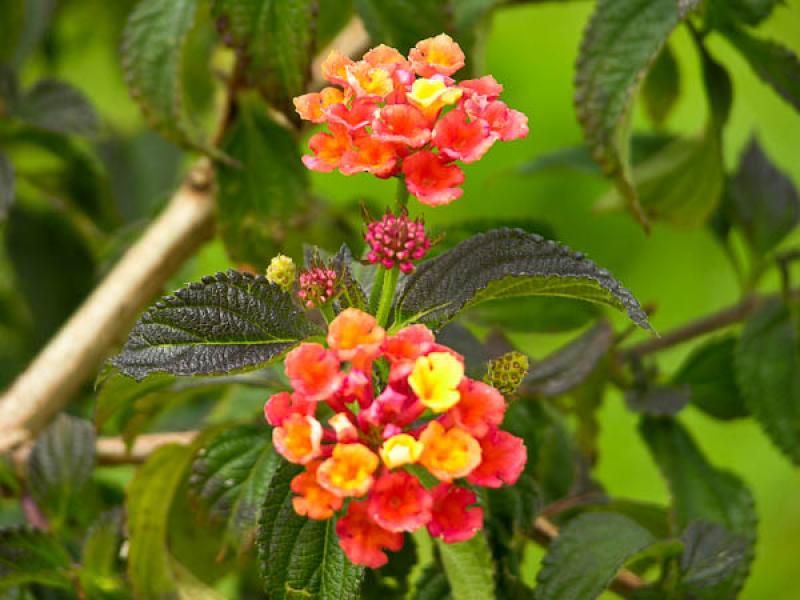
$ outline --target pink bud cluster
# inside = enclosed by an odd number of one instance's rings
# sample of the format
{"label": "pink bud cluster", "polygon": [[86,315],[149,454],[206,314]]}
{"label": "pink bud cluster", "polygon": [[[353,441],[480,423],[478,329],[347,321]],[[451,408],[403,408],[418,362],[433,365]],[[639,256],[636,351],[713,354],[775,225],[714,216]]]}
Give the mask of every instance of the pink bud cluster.
{"label": "pink bud cluster", "polygon": [[414,269],[413,261],[421,260],[432,245],[424,230],[424,224],[418,219],[412,221],[405,211],[396,216],[389,209],[382,219],[368,224],[365,240],[371,247],[366,259],[371,263],[380,263],[385,269],[393,269],[396,263],[402,272],[409,273]]}
{"label": "pink bud cluster", "polygon": [[336,292],[337,281],[338,277],[335,270],[321,266],[317,266],[305,270],[300,273],[299,280],[299,287],[298,296],[308,309],[312,309],[322,305],[333,299]]}

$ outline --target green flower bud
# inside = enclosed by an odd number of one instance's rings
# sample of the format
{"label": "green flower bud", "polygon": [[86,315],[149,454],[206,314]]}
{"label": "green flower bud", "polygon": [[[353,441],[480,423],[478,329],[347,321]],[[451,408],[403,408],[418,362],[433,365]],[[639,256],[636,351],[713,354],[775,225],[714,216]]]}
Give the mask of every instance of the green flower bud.
{"label": "green flower bud", "polygon": [[485,379],[486,383],[494,387],[499,391],[507,398],[513,397],[516,393],[529,368],[529,360],[527,356],[515,351],[511,351],[489,362],[488,369]]}
{"label": "green flower bud", "polygon": [[287,292],[292,288],[296,278],[296,268],[294,262],[290,257],[281,254],[277,254],[271,261],[269,266],[266,271],[266,277],[268,281],[277,285]]}

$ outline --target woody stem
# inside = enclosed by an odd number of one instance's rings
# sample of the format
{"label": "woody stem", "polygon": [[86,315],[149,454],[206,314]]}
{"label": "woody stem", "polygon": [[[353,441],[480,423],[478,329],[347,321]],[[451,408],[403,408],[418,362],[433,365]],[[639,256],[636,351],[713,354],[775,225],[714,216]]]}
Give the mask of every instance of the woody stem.
{"label": "woody stem", "polygon": [[388,269],[382,268],[383,274],[382,280],[383,280],[380,298],[376,315],[377,320],[379,325],[384,326],[387,324],[389,314],[392,304],[399,274],[399,269],[395,268]]}

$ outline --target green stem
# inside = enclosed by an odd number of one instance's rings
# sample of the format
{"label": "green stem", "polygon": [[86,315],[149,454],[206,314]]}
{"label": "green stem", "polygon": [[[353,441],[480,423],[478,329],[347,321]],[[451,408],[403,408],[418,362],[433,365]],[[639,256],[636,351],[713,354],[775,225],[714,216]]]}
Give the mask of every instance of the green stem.
{"label": "green stem", "polygon": [[328,302],[329,303],[322,304],[319,308],[325,318],[326,322],[329,323],[335,318],[335,316],[333,308],[332,303]]}
{"label": "green stem", "polygon": [[403,176],[398,176],[396,192],[396,210],[398,213],[405,209],[407,205],[408,201],[409,193],[405,183],[405,180]]}
{"label": "green stem", "polygon": [[391,269],[384,269],[382,287],[380,298],[376,315],[379,326],[385,326],[388,320],[389,314],[392,304],[399,274],[399,269],[393,268]]}

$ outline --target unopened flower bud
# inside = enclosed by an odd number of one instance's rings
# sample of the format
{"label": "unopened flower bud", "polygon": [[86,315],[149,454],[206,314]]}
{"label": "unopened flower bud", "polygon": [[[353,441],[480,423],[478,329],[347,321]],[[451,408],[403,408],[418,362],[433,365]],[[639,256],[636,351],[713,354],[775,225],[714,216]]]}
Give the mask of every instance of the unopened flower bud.
{"label": "unopened flower bud", "polygon": [[368,224],[365,239],[370,248],[366,259],[371,263],[380,263],[385,269],[391,269],[398,266],[403,273],[410,273],[414,268],[413,262],[421,260],[431,245],[424,229],[424,225],[419,219],[411,221],[405,211],[396,216],[391,211],[387,211],[383,218]]}
{"label": "unopened flower bud", "polygon": [[330,268],[323,266],[317,266],[300,272],[298,297],[309,310],[320,306],[332,300],[338,292],[338,276],[336,271]]}
{"label": "unopened flower bud", "polygon": [[271,261],[266,272],[266,276],[268,281],[281,287],[283,290],[288,292],[291,288],[296,278],[296,268],[293,260],[289,257],[282,254],[277,254]]}

